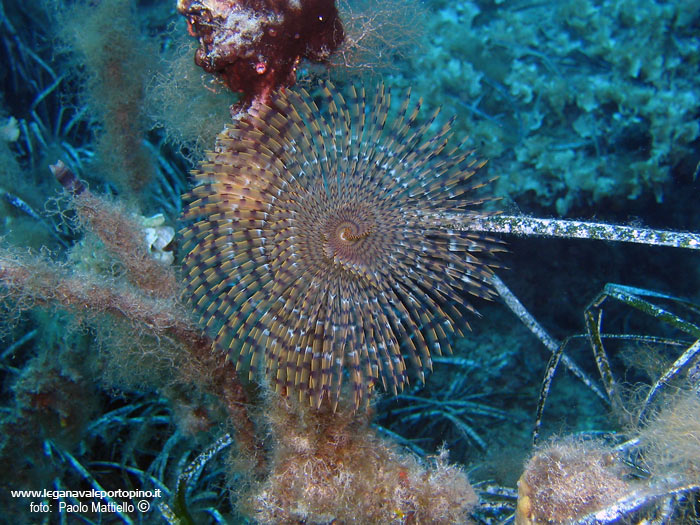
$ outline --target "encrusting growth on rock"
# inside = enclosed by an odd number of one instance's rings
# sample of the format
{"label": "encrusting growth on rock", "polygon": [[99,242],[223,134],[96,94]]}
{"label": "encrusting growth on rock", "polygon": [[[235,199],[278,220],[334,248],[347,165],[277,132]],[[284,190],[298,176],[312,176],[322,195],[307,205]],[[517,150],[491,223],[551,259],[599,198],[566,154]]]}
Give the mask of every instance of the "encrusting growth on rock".
{"label": "encrusting growth on rock", "polygon": [[479,500],[464,472],[459,467],[447,465],[446,452],[423,461],[396,448],[378,437],[369,425],[369,418],[353,416],[351,408],[341,407],[335,414],[326,408],[316,412],[299,407],[293,399],[272,403],[266,415],[276,441],[273,446],[269,475],[261,482],[253,485],[250,492],[238,495],[249,513],[261,524],[325,524],[329,523],[398,524],[438,524],[470,523],[469,513]]}
{"label": "encrusting growth on rock", "polygon": [[614,502],[618,498],[630,492],[630,482],[624,479],[625,470],[623,464],[612,452],[593,442],[588,443],[571,439],[542,447],[529,461],[518,483],[519,498],[515,518],[516,525],[532,525],[554,523],[569,523],[580,517]]}

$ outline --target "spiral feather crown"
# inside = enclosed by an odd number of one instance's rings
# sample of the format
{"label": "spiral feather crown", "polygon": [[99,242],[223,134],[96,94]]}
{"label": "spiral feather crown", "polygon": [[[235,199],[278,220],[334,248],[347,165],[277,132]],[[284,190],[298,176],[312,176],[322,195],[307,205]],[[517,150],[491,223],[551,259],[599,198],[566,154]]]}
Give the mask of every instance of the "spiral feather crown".
{"label": "spiral feather crown", "polygon": [[448,151],[449,123],[436,133],[428,133],[437,113],[420,125],[417,120],[421,103],[411,104],[410,92],[390,119],[390,94],[380,85],[369,98],[365,90],[351,88],[346,96],[329,83],[321,85],[320,108],[307,91],[278,93],[255,115],[234,123],[218,136],[215,149],[193,174],[199,184],[186,196],[185,220],[193,221],[183,230],[187,296],[201,317],[201,322],[215,333],[215,345],[235,359],[237,369],[248,367],[251,378],[262,369],[278,391],[287,394],[294,392],[317,408],[326,398],[336,407],[345,373],[349,379],[356,408],[365,402],[380,377],[385,389],[397,393],[408,381],[405,357],[413,362],[420,378],[431,365],[431,353],[449,349],[451,338],[462,332],[464,310],[474,311],[466,296],[491,297],[492,256],[499,244],[478,234],[449,230],[425,220],[426,213],[445,212],[477,213],[473,208],[484,201],[473,196],[478,184],[471,177],[483,164],[459,146]]}

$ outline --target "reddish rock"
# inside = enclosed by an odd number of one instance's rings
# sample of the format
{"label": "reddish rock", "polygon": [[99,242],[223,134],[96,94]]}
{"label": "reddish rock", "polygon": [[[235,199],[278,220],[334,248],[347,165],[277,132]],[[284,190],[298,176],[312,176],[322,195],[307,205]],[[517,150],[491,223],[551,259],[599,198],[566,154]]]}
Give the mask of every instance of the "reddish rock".
{"label": "reddish rock", "polygon": [[294,84],[296,69],[302,58],[315,62],[326,62],[344,39],[344,30],[333,0],[178,0],[178,11],[186,17],[190,34],[198,38],[200,45],[195,56],[195,62],[206,71],[219,75],[230,89],[243,94],[242,105],[247,106],[254,102],[265,102],[270,93],[281,87]]}

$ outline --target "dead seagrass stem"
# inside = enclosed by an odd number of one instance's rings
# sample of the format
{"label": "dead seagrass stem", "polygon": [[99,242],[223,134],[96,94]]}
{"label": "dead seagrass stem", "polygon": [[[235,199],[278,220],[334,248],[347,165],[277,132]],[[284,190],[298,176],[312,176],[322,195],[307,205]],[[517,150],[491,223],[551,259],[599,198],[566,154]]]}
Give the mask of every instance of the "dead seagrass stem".
{"label": "dead seagrass stem", "polygon": [[582,221],[528,217],[524,216],[492,215],[450,213],[425,213],[421,215],[426,225],[439,225],[448,230],[488,233],[497,233],[527,236],[536,236],[613,241],[692,249],[700,249],[700,234],[692,232],[685,232]]}

